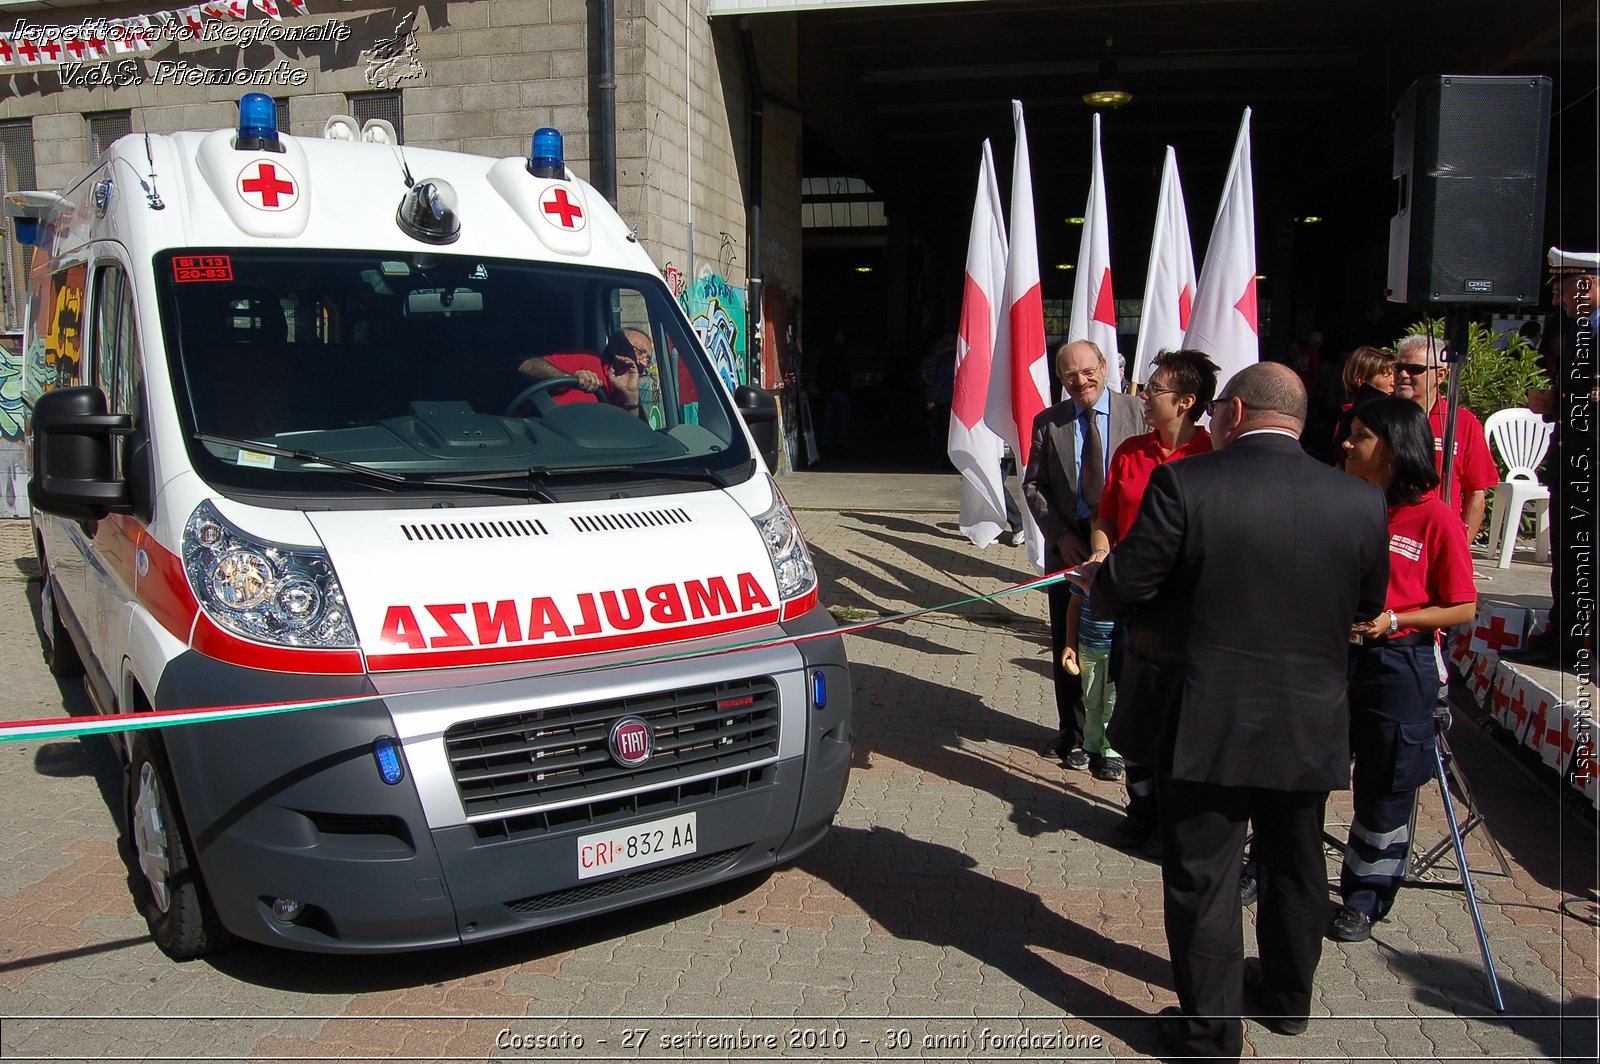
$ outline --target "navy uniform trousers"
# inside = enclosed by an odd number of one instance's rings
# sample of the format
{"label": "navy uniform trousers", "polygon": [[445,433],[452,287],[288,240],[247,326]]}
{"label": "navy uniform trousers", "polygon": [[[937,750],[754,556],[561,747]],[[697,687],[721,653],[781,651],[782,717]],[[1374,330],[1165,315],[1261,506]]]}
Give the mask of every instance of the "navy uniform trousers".
{"label": "navy uniform trousers", "polygon": [[1378,920],[1390,911],[1404,876],[1410,846],[1409,823],[1416,791],[1435,773],[1434,710],[1440,686],[1437,661],[1431,641],[1425,640],[1411,645],[1384,643],[1351,648],[1350,678],[1353,820],[1341,869],[1341,892],[1344,904]]}

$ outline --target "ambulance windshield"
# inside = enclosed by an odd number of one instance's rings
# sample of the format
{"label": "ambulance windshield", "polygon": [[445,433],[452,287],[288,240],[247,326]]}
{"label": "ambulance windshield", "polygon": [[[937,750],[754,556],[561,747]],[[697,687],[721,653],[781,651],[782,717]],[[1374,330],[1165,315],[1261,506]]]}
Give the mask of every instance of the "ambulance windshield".
{"label": "ambulance windshield", "polygon": [[[713,367],[659,278],[622,271],[432,254],[222,249],[165,254],[157,259],[167,343],[198,470],[213,483],[267,491],[310,491],[341,462],[399,475],[392,478],[341,478],[339,491],[364,483],[372,491],[521,470],[565,472],[569,481],[588,468],[673,477],[694,470],[739,480],[752,460],[727,393],[736,385],[731,356]],[[259,452],[220,441],[260,441]]]}

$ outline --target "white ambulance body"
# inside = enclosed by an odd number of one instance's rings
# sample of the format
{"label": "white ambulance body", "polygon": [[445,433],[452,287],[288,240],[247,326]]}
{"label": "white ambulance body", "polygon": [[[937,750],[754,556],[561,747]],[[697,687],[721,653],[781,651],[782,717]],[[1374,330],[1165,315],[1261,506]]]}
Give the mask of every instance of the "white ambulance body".
{"label": "white ambulance body", "polygon": [[[25,344],[34,515],[48,656],[59,675],[81,669],[100,713],[314,701],[335,703],[303,711],[122,733],[139,898],[158,943],[175,957],[196,956],[232,935],[309,951],[382,951],[476,941],[653,900],[789,860],[824,836],[844,793],[850,754],[850,681],[807,549],[729,393],[654,266],[600,195],[559,166],[537,177],[529,159],[491,159],[377,143],[300,139],[256,128],[122,138],[65,196],[15,196],[7,213],[40,220]],[[620,341],[640,371],[637,394],[606,350]]]}

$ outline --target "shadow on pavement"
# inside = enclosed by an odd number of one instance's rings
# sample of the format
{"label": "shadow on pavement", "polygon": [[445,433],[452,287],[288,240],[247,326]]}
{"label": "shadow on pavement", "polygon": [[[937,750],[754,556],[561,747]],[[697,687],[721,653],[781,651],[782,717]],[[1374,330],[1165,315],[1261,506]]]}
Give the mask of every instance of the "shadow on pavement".
{"label": "shadow on pavement", "polygon": [[1059,952],[1126,975],[1137,981],[1171,988],[1170,966],[1164,957],[1110,939],[1046,908],[1033,893],[976,872],[974,859],[953,848],[912,838],[892,829],[835,828],[829,844],[803,856],[797,865],[846,895],[891,936],[962,951],[1043,1000],[1061,1006],[1066,1020],[1073,1017],[1123,1040],[1138,1052],[1154,1053],[1157,1047],[1150,1016],[1104,989],[1062,971],[1039,951]]}

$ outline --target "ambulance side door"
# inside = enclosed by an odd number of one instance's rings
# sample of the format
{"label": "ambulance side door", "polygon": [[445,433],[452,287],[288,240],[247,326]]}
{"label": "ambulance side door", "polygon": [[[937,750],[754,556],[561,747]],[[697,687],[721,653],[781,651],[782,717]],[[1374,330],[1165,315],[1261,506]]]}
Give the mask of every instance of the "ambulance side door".
{"label": "ambulance side door", "polygon": [[[137,546],[143,525],[135,515],[112,514],[93,525],[93,548],[86,576],[86,599],[90,613],[82,619],[90,637],[101,671],[90,668],[91,682],[106,684],[108,688],[96,692],[98,704],[107,709],[112,703],[108,695],[115,695],[128,638],[135,592]],[[138,414],[137,405],[142,372],[132,283],[121,261],[103,258],[96,264],[90,292],[90,330],[86,361],[86,376],[105,393],[109,412]],[[116,441],[113,448],[113,474],[124,476],[126,439]]]}

